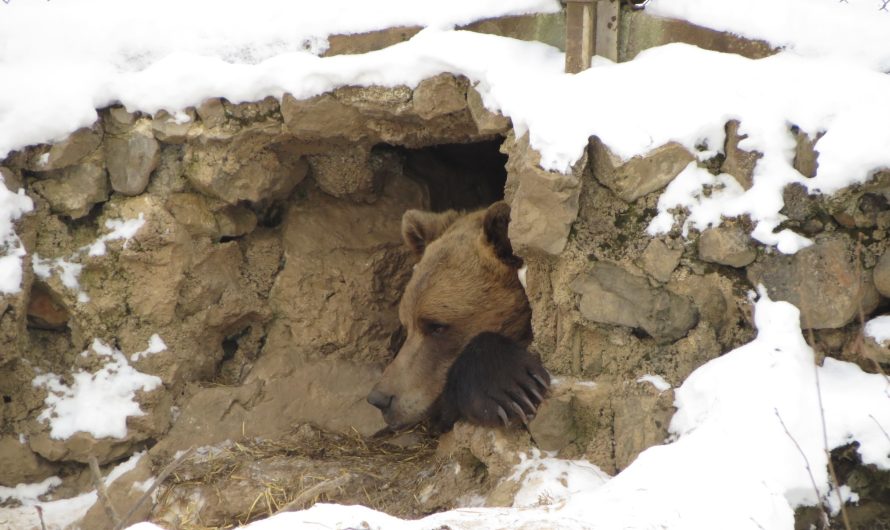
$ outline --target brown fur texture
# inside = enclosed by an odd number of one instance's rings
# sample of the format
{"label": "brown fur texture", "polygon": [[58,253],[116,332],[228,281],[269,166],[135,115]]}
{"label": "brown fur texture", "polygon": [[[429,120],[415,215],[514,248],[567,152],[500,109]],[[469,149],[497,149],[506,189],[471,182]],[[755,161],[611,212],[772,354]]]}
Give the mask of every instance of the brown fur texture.
{"label": "brown fur texture", "polygon": [[402,228],[405,243],[420,257],[400,303],[399,317],[407,335],[404,345],[367,398],[369,402],[381,409],[386,422],[393,428],[409,426],[430,416],[438,398],[443,391],[449,369],[472,338],[484,332],[494,332],[524,346],[531,340],[530,307],[517,275],[520,260],[504,250],[504,241],[509,245],[506,233],[509,206],[499,201],[487,209],[461,215],[454,211],[439,213],[410,210],[404,214]]}

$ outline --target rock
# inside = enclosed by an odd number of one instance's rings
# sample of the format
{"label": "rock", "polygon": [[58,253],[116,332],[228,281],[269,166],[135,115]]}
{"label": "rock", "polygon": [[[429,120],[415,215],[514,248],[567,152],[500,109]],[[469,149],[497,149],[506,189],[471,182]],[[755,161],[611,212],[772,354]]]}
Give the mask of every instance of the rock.
{"label": "rock", "polygon": [[762,157],[762,153],[745,151],[739,148],[740,141],[748,137],[738,133],[740,123],[736,120],[731,120],[725,125],[726,135],[725,145],[724,147],[725,159],[721,168],[722,172],[732,175],[739,183],[746,190],[751,188],[753,181],[753,172],[758,160]]}
{"label": "rock", "polygon": [[194,124],[194,111],[185,114],[181,113],[176,116],[171,115],[167,112],[162,110],[152,119],[152,130],[158,141],[166,143],[177,144],[184,144],[190,131]]}
{"label": "rock", "polygon": [[753,246],[750,236],[742,229],[738,227],[721,226],[707,229],[701,234],[698,244],[698,250],[699,258],[704,261],[740,268],[748,265],[753,262],[756,257],[756,251]]}
{"label": "rock", "polygon": [[222,126],[226,121],[226,115],[224,106],[220,98],[208,98],[201,103],[196,110],[204,126],[208,128],[212,128]]}
{"label": "rock", "polygon": [[60,301],[60,297],[52,293],[50,289],[40,282],[36,282],[32,287],[28,300],[28,322],[30,327],[52,330],[60,330],[65,328],[70,317],[69,312]]}
{"label": "rock", "polygon": [[873,270],[873,278],[874,284],[880,294],[886,297],[890,298],[890,252],[885,251],[881,256]]}
{"label": "rock", "polygon": [[102,142],[102,129],[98,122],[94,126],[82,128],[72,133],[64,140],[51,146],[48,151],[39,151],[28,161],[28,169],[39,172],[60,169],[76,164],[94,152]]}
{"label": "rock", "polygon": [[291,203],[281,227],[286,262],[278,274],[267,304],[278,317],[269,328],[263,356],[295,356],[299,359],[346,358],[361,362],[382,362],[389,359],[389,351],[400,327],[396,309],[410,272],[408,252],[400,238],[401,217],[408,208],[424,208],[425,191],[423,186],[403,176],[393,175],[385,184],[380,198],[372,205],[339,200],[312,190],[306,199]]}
{"label": "rock", "polygon": [[529,422],[529,430],[542,451],[562,451],[576,440],[578,435],[574,422],[572,402],[573,402],[573,389],[569,384],[559,385],[554,384],[551,390],[551,395],[541,404],[536,415],[533,420]]}
{"label": "rock", "polygon": [[213,213],[213,203],[223,203],[197,193],[174,193],[167,199],[166,206],[177,222],[184,226],[189,233],[195,236],[205,236],[217,238],[219,233],[217,221]]}
{"label": "rock", "polygon": [[129,438],[122,439],[107,438],[97,439],[85,432],[77,432],[65,440],[52,439],[47,431],[29,436],[29,447],[36,453],[47,460],[54,462],[73,461],[87,464],[90,456],[94,456],[101,465],[118,459],[131,453],[136,441]]}
{"label": "rock", "polygon": [[510,156],[507,164],[508,178],[507,187],[516,186],[510,200],[511,210],[511,221],[509,227],[509,237],[515,251],[520,254],[528,252],[541,251],[551,255],[559,255],[566,245],[571,227],[578,214],[580,190],[580,170],[586,161],[580,160],[572,174],[567,175],[540,169],[540,155],[528,145],[528,136],[521,139],[513,142],[509,148]]}
{"label": "rock", "polygon": [[[886,373],[886,368],[890,363],[890,344],[885,343],[883,344],[877,342],[871,337],[866,336],[862,343],[862,355],[870,360],[864,363],[859,360],[862,368],[874,374],[875,370],[874,362],[884,365]],[[850,359],[851,363],[858,360]]]}
{"label": "rock", "polygon": [[626,202],[631,202],[641,197],[664,187],[695,159],[682,145],[672,142],[657,148],[642,156],[636,156],[626,161],[617,156],[595,136],[590,142],[589,155],[595,178]]}
{"label": "rock", "polygon": [[677,266],[683,253],[683,248],[671,248],[663,241],[659,239],[654,239],[649,244],[641,257],[640,264],[644,271],[657,281],[664,283],[670,280],[671,274]]}
{"label": "rock", "polygon": [[820,211],[820,205],[816,196],[810,194],[805,187],[798,183],[794,183],[787,186],[783,189],[783,206],[780,212],[791,220],[801,222],[805,222],[819,215]]}
{"label": "rock", "polygon": [[878,304],[879,296],[872,279],[854,259],[855,254],[854,245],[847,236],[835,233],[817,239],[815,244],[802,250],[791,256],[779,255],[769,256],[747,268],[747,276],[752,285],[764,284],[773,300],[789,301],[801,310],[801,326],[807,329],[840,328],[858,317],[860,310],[868,315]]}
{"label": "rock", "polygon": [[650,384],[633,381],[620,386],[610,393],[611,406],[614,417],[613,422],[613,434],[615,442],[615,465],[617,473],[627,468],[641,452],[650,447],[663,444],[668,435],[667,428],[675,410],[673,406],[674,396],[672,390],[660,392]]}
{"label": "rock", "polygon": [[227,141],[209,140],[188,144],[185,154],[186,177],[196,190],[234,205],[242,201],[262,203],[286,198],[307,174],[308,165],[299,152],[299,145],[283,136],[277,126],[261,126],[251,129],[246,129]]}
{"label": "rock", "polygon": [[50,464],[41,458],[30,449],[27,443],[23,443],[18,436],[0,436],[0,468],[3,472],[0,476],[0,486],[13,487],[19,484],[39,482],[53,475],[55,470]]}
{"label": "rock", "polygon": [[78,219],[88,214],[94,205],[108,200],[109,194],[109,188],[108,177],[104,168],[96,162],[89,162],[46,173],[46,178],[37,181],[32,184],[32,189],[46,200],[54,212],[69,216],[73,219]]}
{"label": "rock", "polygon": [[648,281],[644,278],[633,275],[614,265],[603,263],[595,263],[589,272],[580,274],[570,285],[571,290],[581,295],[579,310],[584,317],[594,322],[626,326],[643,330],[660,343],[672,342],[682,337],[698,323],[698,312],[689,300],[663,289],[650,287]]}
{"label": "rock", "polygon": [[377,180],[369,162],[370,151],[367,147],[355,146],[330,151],[320,154],[306,156],[307,160],[312,170],[312,175],[321,189],[332,196],[340,198],[357,195],[366,197],[371,196],[380,188],[382,183]]}
{"label": "rock", "polygon": [[223,106],[227,115],[242,122],[260,122],[273,117],[280,112],[279,100],[271,95],[261,100],[252,102],[246,102],[234,104],[224,99],[222,101]]}
{"label": "rock", "polygon": [[855,229],[879,228],[885,230],[890,227],[890,171],[884,170],[877,172],[865,183],[848,187],[824,199],[828,210],[836,222],[846,228]]}
{"label": "rock", "polygon": [[342,103],[332,95],[326,94],[303,100],[298,100],[289,94],[285,94],[282,100],[281,111],[286,128],[294,135],[306,140],[341,139],[352,141],[357,141],[367,136],[364,124],[364,118],[358,110]]}
{"label": "rock", "polygon": [[[143,454],[133,468],[106,485],[106,489],[109,501],[120,517],[130,512],[152,484],[154,480],[150,458]],[[115,528],[115,523],[108,517],[107,512],[101,501],[97,500],[82,518],[76,524],[78,528],[94,530],[111,530]],[[148,520],[154,503],[150,500],[143,503],[126,522],[130,525],[134,525],[139,522]],[[104,479],[109,480],[106,473]]]}
{"label": "rock", "polygon": [[104,123],[107,133],[113,135],[119,135],[128,132],[136,123],[138,118],[136,114],[128,111],[123,107],[112,107],[108,109],[107,118]]}
{"label": "rock", "polygon": [[812,178],[816,176],[818,165],[818,158],[819,154],[815,147],[820,138],[824,135],[824,131],[817,133],[815,138],[811,138],[808,134],[797,127],[792,127],[792,133],[796,139],[795,155],[793,161],[793,167],[805,177]]}
{"label": "rock", "polygon": [[430,120],[445,115],[461,111],[467,108],[467,84],[465,79],[458,81],[452,74],[441,74],[421,81],[415,89],[412,100],[414,112],[423,119]]}
{"label": "rock", "polygon": [[474,88],[471,87],[467,89],[467,98],[466,105],[477,127],[480,134],[504,134],[510,129],[511,123],[509,119],[500,114],[488,110],[484,105],[480,93]]}
{"label": "rock", "polygon": [[15,192],[22,187],[23,184],[21,178],[17,173],[10,169],[5,167],[0,167],[0,177],[2,180],[4,186],[11,191]]}
{"label": "rock", "polygon": [[323,56],[328,57],[338,55],[345,55],[360,54],[382,49],[397,43],[407,41],[419,32],[422,28],[418,26],[398,26],[396,27],[361,33],[355,33],[344,35],[331,35],[327,37],[329,45]]}
{"label": "rock", "polygon": [[110,136],[106,138],[105,145],[106,162],[113,190],[124,195],[137,195],[142,193],[148,184],[151,173],[158,166],[160,159],[160,149],[157,141],[151,133],[149,120],[142,120],[128,133],[122,136]]}

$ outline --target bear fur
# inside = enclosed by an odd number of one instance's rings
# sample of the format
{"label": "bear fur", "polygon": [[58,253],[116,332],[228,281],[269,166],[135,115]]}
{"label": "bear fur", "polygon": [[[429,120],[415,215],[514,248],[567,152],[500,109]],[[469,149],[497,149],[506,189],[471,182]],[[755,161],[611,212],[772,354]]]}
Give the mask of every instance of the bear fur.
{"label": "bear fur", "polygon": [[[399,317],[406,332],[405,343],[368,396],[368,402],[380,409],[387,424],[394,429],[404,428],[429,418],[438,419],[441,426],[447,428],[458,418],[488,426],[503,421],[499,405],[510,422],[524,418],[511,403],[516,404],[527,416],[533,413],[550,380],[539,359],[525,350],[531,339],[531,309],[517,273],[523,262],[513,252],[507,234],[510,210],[505,202],[497,202],[486,209],[464,214],[451,210],[439,213],[410,210],[403,215],[402,235],[407,247],[419,258],[400,302]],[[537,393],[517,391],[531,383]],[[443,395],[449,376],[453,378],[449,393]],[[490,385],[494,380],[504,384],[493,389]]]}

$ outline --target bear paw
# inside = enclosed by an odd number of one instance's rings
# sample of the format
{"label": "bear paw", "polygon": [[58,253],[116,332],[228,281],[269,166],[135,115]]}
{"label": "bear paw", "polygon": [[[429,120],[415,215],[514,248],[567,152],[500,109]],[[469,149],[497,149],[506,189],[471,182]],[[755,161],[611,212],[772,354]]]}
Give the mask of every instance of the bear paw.
{"label": "bear paw", "polygon": [[448,428],[456,421],[461,419],[477,425],[492,427],[502,424],[506,427],[517,422],[527,425],[528,421],[533,418],[549,389],[550,377],[537,356],[508,338],[495,333],[485,332],[472,339],[449,370],[444,390],[440,400],[440,410],[442,426]]}

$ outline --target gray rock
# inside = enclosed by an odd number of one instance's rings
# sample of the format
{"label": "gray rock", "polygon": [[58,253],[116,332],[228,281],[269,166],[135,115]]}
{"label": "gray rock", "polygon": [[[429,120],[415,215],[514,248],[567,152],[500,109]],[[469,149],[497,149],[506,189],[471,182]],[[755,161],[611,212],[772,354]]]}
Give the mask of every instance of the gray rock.
{"label": "gray rock", "polygon": [[118,135],[123,134],[129,131],[136,123],[138,118],[136,114],[128,111],[123,107],[113,107],[108,109],[107,118],[104,123],[107,134]]}
{"label": "gray rock", "polygon": [[847,235],[833,234],[817,240],[815,244],[798,252],[792,256],[778,255],[769,256],[747,268],[748,279],[754,285],[763,284],[773,300],[789,301],[801,310],[801,324],[803,328],[821,329],[842,327],[858,316],[860,310],[867,314],[875,308],[880,298],[871,276],[854,259],[855,253],[853,244]]}
{"label": "gray rock", "polygon": [[480,94],[473,88],[467,89],[467,106],[480,134],[503,134],[510,129],[511,123],[508,118],[500,114],[489,111],[484,105]]}
{"label": "gray rock", "polygon": [[885,297],[890,297],[890,252],[885,252],[881,256],[873,270],[873,281],[879,293]]}
{"label": "gray rock", "polygon": [[94,161],[69,167],[46,174],[47,178],[34,182],[31,189],[46,199],[53,211],[77,219],[86,215],[96,203],[105,202],[109,196],[109,188],[108,179],[105,169]]}
{"label": "gray rock", "polygon": [[466,109],[467,105],[467,93],[466,82],[460,82],[453,76],[449,74],[441,74],[434,77],[421,81],[414,91],[412,102],[414,112],[423,119],[429,120]]}
{"label": "gray rock", "polygon": [[24,185],[21,178],[17,173],[10,169],[5,167],[0,167],[0,178],[2,178],[4,186],[11,191],[15,192]]}
{"label": "gray rock", "polygon": [[641,329],[660,343],[672,342],[682,337],[698,323],[699,315],[693,304],[686,298],[661,288],[653,288],[645,278],[633,275],[615,265],[604,263],[596,263],[587,274],[582,273],[570,284],[570,288],[581,296],[579,310],[584,317],[598,323],[618,325]]}
{"label": "gray rock", "polygon": [[3,472],[0,476],[0,486],[13,487],[22,483],[31,483],[38,482],[54,474],[54,469],[47,462],[40,458],[28,447],[27,443],[21,443],[18,436],[0,436],[0,468]]}
{"label": "gray rock", "polygon": [[699,238],[698,247],[699,258],[704,261],[740,268],[748,265],[753,262],[756,257],[756,252],[752,244],[750,236],[743,230],[737,227],[721,226],[705,230]]}
{"label": "gray rock", "polygon": [[149,120],[144,120],[125,136],[109,136],[105,142],[106,162],[113,190],[124,195],[137,195],[143,192],[148,184],[151,173],[158,166],[160,159],[160,153],[159,144],[152,134]]}
{"label": "gray rock", "polygon": [[676,177],[695,158],[682,146],[673,142],[663,145],[642,156],[637,156],[625,161],[611,152],[598,138],[594,137],[590,142],[589,152],[595,178],[626,202],[631,202],[640,197],[664,187]]}
{"label": "gray rock", "polygon": [[192,186],[201,192],[232,204],[247,201],[254,203],[285,198],[308,173],[308,165],[299,150],[299,144],[280,134],[279,126],[260,126],[242,131],[227,141],[210,141],[189,143],[185,152],[185,173]]}
{"label": "gray rock", "polygon": [[369,162],[370,151],[367,147],[356,146],[328,151],[322,154],[306,156],[307,160],[312,170],[312,175],[321,189],[327,193],[338,198],[355,195],[371,195],[380,188],[381,183],[376,179]]}
{"label": "gray rock", "polygon": [[[542,251],[551,255],[559,255],[566,246],[572,224],[577,218],[581,185],[579,177],[580,169],[568,175],[542,170],[539,164],[541,156],[530,147],[526,136],[512,144],[507,165],[508,175],[507,187],[515,186],[511,200],[511,221],[509,227],[509,237],[515,250],[521,254],[530,251]],[[584,161],[577,163],[578,168],[584,167]]]}
{"label": "gray rock", "polygon": [[655,239],[650,242],[640,259],[640,264],[644,271],[656,280],[663,283],[669,281],[672,273],[676,268],[683,253],[683,248],[672,249],[663,240]]}
{"label": "gray rock", "polygon": [[73,165],[81,161],[94,152],[102,142],[102,130],[98,123],[92,127],[81,128],[71,134],[64,140],[51,146],[48,151],[39,151],[28,161],[28,169],[39,172],[59,169]]}
{"label": "gray rock", "polygon": [[187,113],[188,119],[184,121],[177,119],[165,111],[161,111],[152,119],[152,129],[155,137],[161,142],[175,144],[183,144],[187,139],[188,135],[194,124],[194,112]]}
{"label": "gray rock", "polygon": [[210,128],[221,126],[226,122],[226,115],[224,106],[220,98],[210,98],[203,101],[197,109],[197,113],[205,127]]}
{"label": "gray rock", "polygon": [[281,111],[285,125],[291,133],[304,139],[309,140],[340,138],[356,141],[366,136],[364,119],[359,111],[342,103],[332,95],[327,94],[304,100],[297,100],[288,93],[282,98]]}
{"label": "gray rock", "polygon": [[820,138],[824,135],[824,131],[819,133],[813,138],[796,127],[792,127],[792,132],[796,140],[795,155],[793,161],[793,167],[799,172],[806,177],[811,178],[815,177],[818,167],[818,158],[819,154],[815,147]]}
{"label": "gray rock", "polygon": [[762,157],[762,153],[745,151],[739,148],[739,142],[747,137],[747,135],[739,135],[738,131],[740,124],[737,120],[731,120],[725,125],[726,137],[724,148],[725,158],[721,168],[722,172],[732,175],[739,183],[746,190],[751,188],[753,181],[753,172],[758,160]]}

